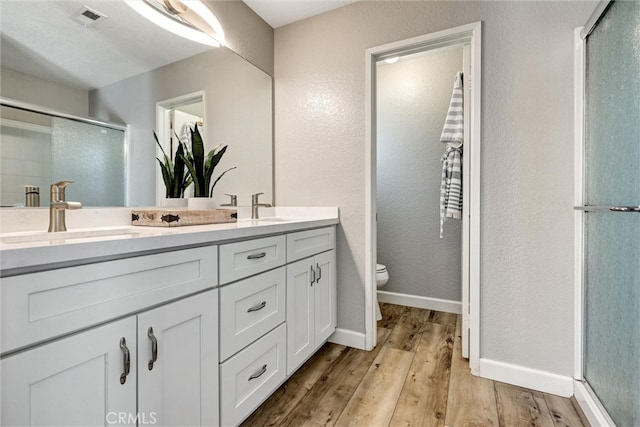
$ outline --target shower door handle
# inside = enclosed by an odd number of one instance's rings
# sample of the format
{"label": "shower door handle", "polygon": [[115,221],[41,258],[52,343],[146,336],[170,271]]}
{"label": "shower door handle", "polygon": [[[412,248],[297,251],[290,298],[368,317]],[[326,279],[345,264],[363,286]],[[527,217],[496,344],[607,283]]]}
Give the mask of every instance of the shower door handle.
{"label": "shower door handle", "polygon": [[640,213],[640,206],[612,206],[609,211],[616,212],[635,212]]}
{"label": "shower door handle", "polygon": [[636,213],[640,213],[640,206],[592,206],[586,205],[588,206],[575,206],[573,210],[581,210],[587,212],[608,211],[620,213],[630,213],[628,212]]}

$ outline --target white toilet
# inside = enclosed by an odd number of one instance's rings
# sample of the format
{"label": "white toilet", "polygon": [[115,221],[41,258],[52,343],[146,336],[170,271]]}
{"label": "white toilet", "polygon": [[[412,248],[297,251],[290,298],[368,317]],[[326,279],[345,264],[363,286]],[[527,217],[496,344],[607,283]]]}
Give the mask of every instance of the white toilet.
{"label": "white toilet", "polygon": [[[389,275],[385,265],[380,264],[376,264],[376,278],[377,288],[379,289],[385,286],[389,279]],[[379,303],[377,301],[377,293],[376,295],[376,320],[382,320],[382,315],[380,309]]]}
{"label": "white toilet", "polygon": [[389,275],[385,265],[380,264],[376,264],[376,276],[377,288],[379,289],[385,286],[387,283],[389,279]]}

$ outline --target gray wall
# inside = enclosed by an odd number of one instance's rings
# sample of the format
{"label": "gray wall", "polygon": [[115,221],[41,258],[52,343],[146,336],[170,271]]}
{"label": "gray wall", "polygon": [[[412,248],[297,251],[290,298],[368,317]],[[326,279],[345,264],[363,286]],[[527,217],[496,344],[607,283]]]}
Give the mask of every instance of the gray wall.
{"label": "gray wall", "polygon": [[89,106],[89,95],[88,91],[71,87],[51,81],[45,80],[7,69],[2,69],[0,72],[0,96],[24,102],[46,107],[57,111],[80,116],[88,116]]}
{"label": "gray wall", "polygon": [[441,160],[445,147],[440,138],[450,100],[456,72],[462,70],[462,47],[407,56],[393,64],[378,62],[376,75],[377,145],[377,258],[389,271],[390,279],[384,291],[457,301],[461,301],[461,220],[446,219],[443,239],[439,239],[439,204],[442,164]]}
{"label": "gray wall", "polygon": [[276,202],[281,205],[340,205],[341,223],[337,238],[338,268],[338,327],[364,332],[365,145],[365,52],[367,48],[477,21],[483,21],[483,69],[481,265],[481,357],[571,376],[573,363],[573,160],[573,29],[584,24],[595,6],[595,2],[435,2],[389,1],[381,2],[360,2],[275,30],[275,64]]}
{"label": "gray wall", "polygon": [[215,13],[225,32],[226,46],[273,77],[274,69],[274,30],[241,0],[205,0],[210,9]]}

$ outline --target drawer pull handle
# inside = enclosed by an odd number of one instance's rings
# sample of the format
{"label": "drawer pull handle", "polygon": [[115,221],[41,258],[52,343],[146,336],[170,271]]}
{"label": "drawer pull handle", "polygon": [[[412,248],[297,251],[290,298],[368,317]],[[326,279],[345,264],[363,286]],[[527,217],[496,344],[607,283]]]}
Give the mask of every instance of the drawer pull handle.
{"label": "drawer pull handle", "polygon": [[248,313],[258,311],[262,309],[266,306],[266,301],[262,301],[261,303],[248,309],[247,310]]}
{"label": "drawer pull handle", "polygon": [[311,265],[310,270],[310,275],[311,279],[310,283],[312,287],[315,282],[316,282],[316,273],[313,267],[313,265]]}
{"label": "drawer pull handle", "polygon": [[256,379],[263,375],[267,370],[267,364],[264,364],[260,369],[249,377],[248,380],[249,381]]}
{"label": "drawer pull handle", "polygon": [[120,377],[120,383],[125,385],[126,379],[130,372],[130,354],[129,350],[126,345],[126,340],[123,336],[120,341],[120,349],[122,350],[124,359],[123,358],[124,366],[124,371]]}
{"label": "drawer pull handle", "polygon": [[250,260],[263,258],[267,255],[266,252],[260,252],[262,253],[249,255],[246,258]]}
{"label": "drawer pull handle", "polygon": [[322,276],[322,272],[321,268],[318,263],[316,263],[317,277],[317,281],[320,281]]}
{"label": "drawer pull handle", "polygon": [[150,361],[149,359],[148,365],[148,369],[152,371],[154,364],[157,360],[157,350],[158,352],[157,340],[154,334],[153,328],[149,326],[148,332],[148,336],[151,341],[151,345],[152,357]]}

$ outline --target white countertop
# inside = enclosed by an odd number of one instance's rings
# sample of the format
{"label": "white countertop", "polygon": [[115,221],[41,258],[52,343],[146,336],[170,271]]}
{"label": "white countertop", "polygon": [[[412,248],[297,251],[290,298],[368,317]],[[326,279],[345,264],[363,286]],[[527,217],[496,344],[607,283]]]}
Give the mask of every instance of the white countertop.
{"label": "white countertop", "polygon": [[[30,230],[47,230],[42,225],[42,216],[48,217],[48,210],[9,209],[3,211],[1,217],[0,268],[3,276],[42,270],[42,266],[58,267],[91,261],[99,261],[116,258],[128,254],[161,251],[176,247],[209,244],[257,237],[339,224],[338,207],[300,208],[277,207],[270,209],[261,209],[261,220],[242,219],[245,214],[243,207],[238,209],[240,219],[235,223],[176,227],[147,227],[130,225],[131,208],[84,209],[83,214],[69,215],[81,211],[69,211],[66,219],[68,233],[55,233],[55,240],[50,237],[53,233],[49,233],[46,240],[29,241],[27,237],[35,232]],[[104,235],[85,237],[81,234],[85,232]],[[38,225],[29,227],[29,222]]]}

